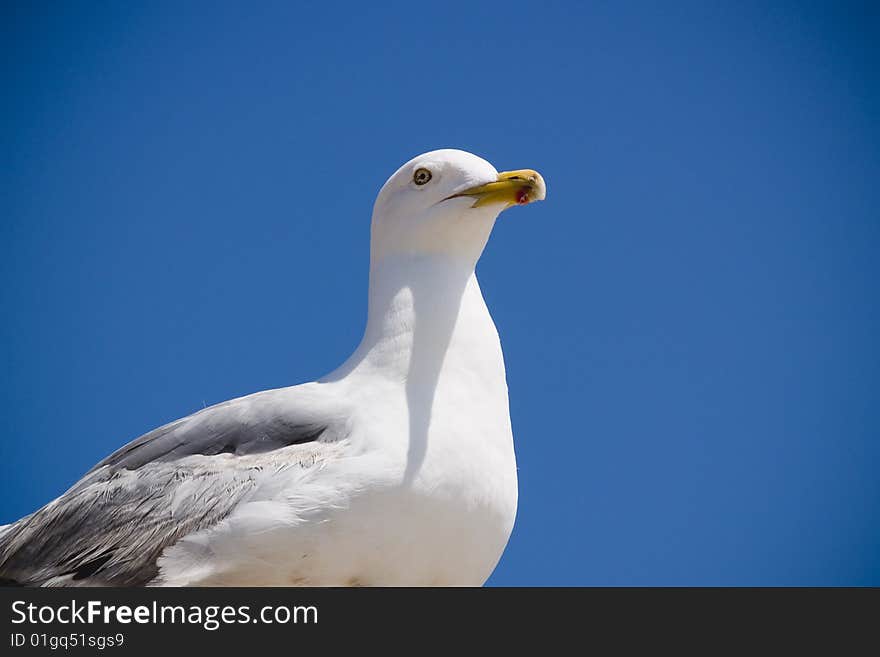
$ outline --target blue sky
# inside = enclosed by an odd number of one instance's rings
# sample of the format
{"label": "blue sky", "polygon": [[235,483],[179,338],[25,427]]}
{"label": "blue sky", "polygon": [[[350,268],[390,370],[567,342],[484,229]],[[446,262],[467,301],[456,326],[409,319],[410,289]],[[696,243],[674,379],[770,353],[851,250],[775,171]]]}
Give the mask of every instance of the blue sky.
{"label": "blue sky", "polygon": [[878,11],[867,4],[710,3],[220,3],[59,3],[50,9],[4,8],[0,200],[1,523],[14,520],[55,497],[109,451],[157,425],[234,396],[317,378],[341,362],[359,341],[365,318],[370,208],[381,183],[404,161],[425,150],[456,146],[480,154],[501,169],[536,167],[548,180],[548,201],[502,216],[477,271],[505,349],[520,480],[520,505],[515,532],[490,584],[503,585],[880,585],[880,297],[880,171]]}

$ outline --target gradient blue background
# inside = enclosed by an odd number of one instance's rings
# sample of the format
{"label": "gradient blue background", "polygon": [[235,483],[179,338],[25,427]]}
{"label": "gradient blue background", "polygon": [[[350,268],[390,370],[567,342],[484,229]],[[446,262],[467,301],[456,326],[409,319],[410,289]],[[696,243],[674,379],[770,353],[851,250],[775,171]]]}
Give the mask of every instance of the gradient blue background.
{"label": "gradient blue background", "polygon": [[62,492],[105,453],[155,426],[231,397],[317,378],[341,362],[356,345],[365,321],[370,209],[376,192],[395,167],[421,151],[454,146],[480,154],[501,168],[537,167],[548,181],[548,202],[503,214],[477,271],[505,347],[520,478],[520,509],[515,530],[492,585],[880,585],[880,298],[880,155],[877,10],[864,5],[744,2],[709,8],[707,3],[446,3],[410,1],[396,4],[268,3],[105,3],[4,6],[0,257],[2,275],[0,521],[14,521]]}

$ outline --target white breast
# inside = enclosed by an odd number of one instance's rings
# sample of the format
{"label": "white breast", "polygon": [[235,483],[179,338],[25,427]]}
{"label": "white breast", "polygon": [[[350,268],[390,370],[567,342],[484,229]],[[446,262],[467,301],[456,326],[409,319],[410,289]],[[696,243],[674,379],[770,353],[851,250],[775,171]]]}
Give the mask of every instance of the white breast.
{"label": "white breast", "polygon": [[[517,480],[503,359],[497,332],[482,298],[476,279],[471,273],[452,300],[432,294],[433,303],[418,308],[419,298],[426,290],[401,287],[388,297],[379,338],[358,352],[337,372],[316,385],[327,395],[347,400],[353,412],[346,456],[301,475],[295,471],[271,499],[258,501],[257,514],[244,508],[223,525],[198,538],[198,548],[164,559],[166,584],[275,585],[481,585],[492,572],[505,547],[514,523],[517,499]],[[205,562],[194,569],[193,560]]]}
{"label": "white breast", "polygon": [[[385,457],[386,480],[359,498],[352,507],[351,522],[362,523],[360,530],[372,536],[366,543],[374,545],[359,576],[366,583],[480,585],[490,576],[508,540],[516,514],[517,480],[503,359],[497,332],[486,308],[475,277],[469,277],[446,349],[437,363],[434,353],[421,353],[415,343],[403,377],[389,376],[381,386],[366,386],[354,376],[349,381],[366,420],[360,424],[369,428],[364,439],[367,449]],[[435,331],[432,344],[444,343]]]}

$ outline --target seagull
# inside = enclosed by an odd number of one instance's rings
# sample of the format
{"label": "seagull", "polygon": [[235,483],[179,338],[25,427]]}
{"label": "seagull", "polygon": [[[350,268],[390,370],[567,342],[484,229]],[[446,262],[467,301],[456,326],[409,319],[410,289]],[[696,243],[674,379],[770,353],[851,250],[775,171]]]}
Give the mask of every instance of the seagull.
{"label": "seagull", "polygon": [[474,270],[500,212],[546,198],[543,177],[530,168],[499,173],[488,161],[462,150],[444,149],[421,154],[400,167],[380,189],[372,214],[367,326],[359,346],[341,366],[317,381],[260,392],[211,406],[145,434],[100,461],[64,494],[19,521],[0,527],[0,584],[16,586],[481,586],[491,574],[508,542],[517,510],[517,476],[504,361],[497,330],[482,295]]}

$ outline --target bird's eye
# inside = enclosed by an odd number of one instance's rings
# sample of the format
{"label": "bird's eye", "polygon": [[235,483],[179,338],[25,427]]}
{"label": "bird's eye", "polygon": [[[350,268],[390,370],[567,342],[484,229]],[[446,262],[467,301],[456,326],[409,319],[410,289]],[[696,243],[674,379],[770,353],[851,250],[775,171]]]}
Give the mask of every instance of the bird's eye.
{"label": "bird's eye", "polygon": [[419,168],[414,172],[413,180],[416,185],[423,185],[430,181],[432,177],[431,172],[427,169],[423,168]]}

